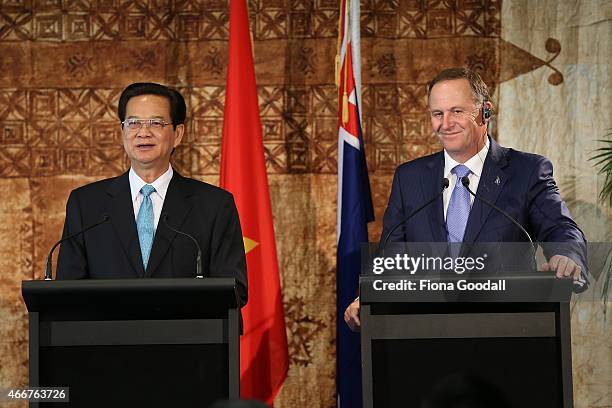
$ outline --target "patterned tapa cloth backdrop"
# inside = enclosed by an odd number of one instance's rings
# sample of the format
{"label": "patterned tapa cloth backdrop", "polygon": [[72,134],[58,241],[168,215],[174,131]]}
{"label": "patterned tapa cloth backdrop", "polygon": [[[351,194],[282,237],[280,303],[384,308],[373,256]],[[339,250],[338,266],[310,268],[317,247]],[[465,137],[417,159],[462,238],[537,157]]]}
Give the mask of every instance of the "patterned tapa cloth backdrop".
{"label": "patterned tapa cloth backdrop", "polygon": [[[27,384],[27,319],[20,295],[20,280],[40,277],[48,247],[60,236],[66,198],[71,188],[105,177],[119,174],[127,169],[116,110],[117,99],[124,86],[135,81],[157,81],[179,88],[188,102],[187,138],[174,155],[173,165],[183,174],[217,184],[218,180],[228,36],[228,2],[224,0],[0,0],[0,287],[0,389]],[[335,0],[253,0],[249,3],[263,131],[275,223],[289,343],[290,373],[277,400],[277,407],[334,407],[335,229],[337,105],[334,75],[339,2]],[[399,163],[437,150],[440,146],[431,134],[426,106],[426,83],[439,68],[464,65],[479,71],[500,99],[500,85],[538,71],[535,89],[570,87],[553,60],[565,51],[565,45],[546,32],[525,42],[524,49],[503,38],[506,20],[519,40],[547,10],[527,12],[528,5],[521,1],[481,0],[362,0],[363,127],[378,222],[371,226],[371,238],[377,239],[394,169]],[[538,102],[527,98],[523,102],[529,108]],[[575,31],[570,37],[572,47],[579,36]],[[494,127],[494,133],[502,135],[505,129]],[[557,2],[547,2],[549,8],[557,8]]]}

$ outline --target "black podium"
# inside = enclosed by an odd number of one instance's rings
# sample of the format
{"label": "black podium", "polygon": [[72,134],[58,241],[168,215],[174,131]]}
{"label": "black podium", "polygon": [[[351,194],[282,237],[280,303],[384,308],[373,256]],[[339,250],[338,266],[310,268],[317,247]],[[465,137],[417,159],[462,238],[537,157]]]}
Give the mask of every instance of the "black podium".
{"label": "black podium", "polygon": [[[568,408],[573,406],[569,301],[572,293],[572,281],[554,279],[551,272],[524,276],[496,276],[491,279],[468,279],[472,282],[503,284],[503,290],[459,290],[457,285],[465,284],[465,278],[454,276],[435,279],[365,276],[360,277],[362,374],[364,407],[371,408],[456,406],[448,405],[454,396],[464,395],[464,406]],[[476,405],[481,396],[489,405]],[[384,282],[394,284],[383,287]]]}
{"label": "black podium", "polygon": [[239,399],[239,333],[240,317],[234,279],[222,278],[200,279],[133,279],[50,281],[23,281],[22,293],[29,312],[29,378],[31,387],[69,387],[70,403],[40,403],[40,406],[79,407],[115,406],[182,407],[206,407],[218,399]]}

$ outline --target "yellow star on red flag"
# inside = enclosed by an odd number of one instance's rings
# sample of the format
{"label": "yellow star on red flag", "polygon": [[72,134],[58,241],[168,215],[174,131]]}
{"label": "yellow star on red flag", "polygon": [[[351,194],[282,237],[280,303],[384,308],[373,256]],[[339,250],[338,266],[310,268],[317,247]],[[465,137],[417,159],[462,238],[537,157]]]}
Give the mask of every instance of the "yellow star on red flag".
{"label": "yellow star on red flag", "polygon": [[257,246],[259,245],[259,243],[249,238],[243,236],[243,240],[244,244],[245,254],[247,254]]}

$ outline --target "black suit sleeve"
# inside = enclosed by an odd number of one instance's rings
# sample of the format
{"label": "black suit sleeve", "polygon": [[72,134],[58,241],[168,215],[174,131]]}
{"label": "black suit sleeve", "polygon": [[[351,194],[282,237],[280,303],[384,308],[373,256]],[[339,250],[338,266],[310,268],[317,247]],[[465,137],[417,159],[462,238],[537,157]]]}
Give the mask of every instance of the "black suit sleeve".
{"label": "black suit sleeve", "polygon": [[[405,214],[402,202],[402,197],[400,176],[398,167],[395,172],[392,184],[390,196],[383,218],[383,228],[380,240],[381,242],[387,235],[391,229],[405,218]],[[404,226],[403,224],[402,226],[398,227],[389,238],[389,242],[401,242],[406,241]]]}
{"label": "black suit sleeve", "polygon": [[241,308],[247,303],[248,298],[246,261],[243,238],[238,213],[232,196],[229,193],[226,200],[220,205],[218,214],[214,222],[210,250],[210,264],[209,269],[213,275],[232,277],[236,279],[238,294]]}
{"label": "black suit sleeve", "polygon": [[529,222],[538,242],[542,243],[543,249],[547,259],[557,254],[569,257],[581,267],[583,272],[583,280],[586,281],[587,271],[586,248],[586,239],[582,231],[571,217],[569,210],[559,194],[559,190],[554,180],[552,163],[544,157],[539,157],[539,160],[530,178],[530,189],[528,195]]}
{"label": "black suit sleeve", "polygon": [[[57,279],[81,279],[89,277],[88,264],[82,235],[66,241],[60,245],[57,268]],[[69,197],[66,207],[66,215],[62,237],[65,237],[83,229],[82,216],[79,199],[76,192],[72,191]]]}
{"label": "black suit sleeve", "polygon": [[571,217],[568,209],[565,203],[560,196],[558,188],[553,178],[553,173],[552,162],[540,156],[540,160],[535,168],[531,176],[530,187],[528,194],[529,206],[529,220],[539,242],[566,242],[577,241],[584,242],[585,238],[582,232]]}

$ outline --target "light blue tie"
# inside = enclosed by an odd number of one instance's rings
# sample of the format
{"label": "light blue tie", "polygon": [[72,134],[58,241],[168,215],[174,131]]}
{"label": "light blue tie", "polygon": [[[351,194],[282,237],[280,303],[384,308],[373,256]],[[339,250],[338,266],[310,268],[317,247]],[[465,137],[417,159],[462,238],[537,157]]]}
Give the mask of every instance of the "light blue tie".
{"label": "light blue tie", "polygon": [[144,269],[146,270],[152,246],[155,231],[154,230],[154,216],[152,202],[150,195],[156,189],[151,185],[146,184],[142,187],[140,191],[143,195],[143,200],[140,207],[137,218],[137,227],[143,263]]}
{"label": "light blue tie", "polygon": [[[457,176],[457,180],[451,196],[447,212],[447,230],[449,243],[462,242],[464,235],[470,211],[470,194],[462,183],[461,178],[470,174],[469,168],[461,164],[454,167],[451,172]],[[451,245],[451,253],[455,258],[459,253],[460,245]]]}

